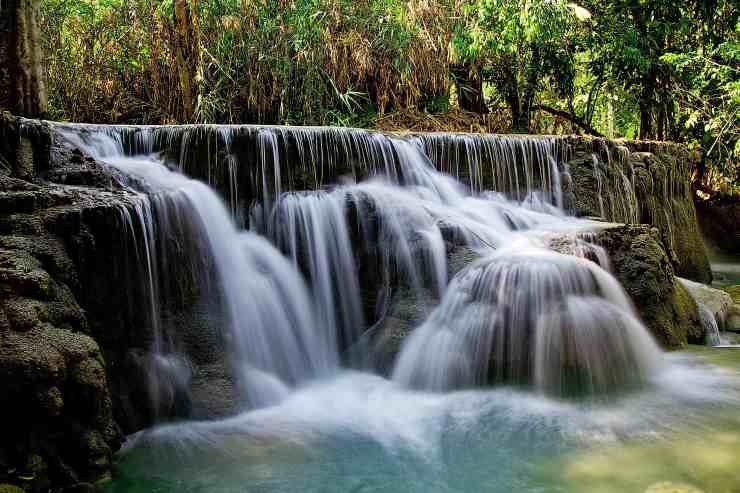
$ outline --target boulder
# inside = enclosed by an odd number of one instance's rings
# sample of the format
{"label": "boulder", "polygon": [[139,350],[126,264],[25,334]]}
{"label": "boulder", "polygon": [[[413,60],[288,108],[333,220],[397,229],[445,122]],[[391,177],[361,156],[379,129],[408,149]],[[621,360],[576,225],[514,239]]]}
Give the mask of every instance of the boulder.
{"label": "boulder", "polygon": [[672,263],[661,240],[661,235],[658,230],[647,225],[622,225],[605,228],[597,234],[597,240],[608,252],[613,272],[630,297],[645,324],[660,344],[666,349],[678,349],[687,343],[702,344],[705,336],[697,305],[684,285],[675,277]]}
{"label": "boulder", "polygon": [[382,374],[389,375],[392,371],[397,357],[407,336],[418,326],[423,322],[439,301],[431,292],[425,289],[399,288],[393,293],[386,313],[381,319],[365,333],[354,349],[355,353],[364,359],[366,364]]}
{"label": "boulder", "polygon": [[727,292],[685,279],[678,278],[682,285],[688,290],[692,297],[699,305],[704,307],[708,312],[712,314],[719,325],[720,329],[723,328],[728,316],[730,310],[733,305],[733,299]]}

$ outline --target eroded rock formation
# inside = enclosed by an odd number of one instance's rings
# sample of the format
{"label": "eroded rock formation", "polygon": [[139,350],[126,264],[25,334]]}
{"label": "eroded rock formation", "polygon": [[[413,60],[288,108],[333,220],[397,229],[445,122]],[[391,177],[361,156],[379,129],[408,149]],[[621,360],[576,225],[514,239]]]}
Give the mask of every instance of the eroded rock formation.
{"label": "eroded rock formation", "polygon": [[668,348],[679,348],[687,343],[703,344],[705,335],[700,319],[696,303],[686,289],[675,276],[674,269],[663,243],[659,229],[644,225],[628,225],[603,229],[598,235],[599,242],[608,251],[611,262],[612,271],[630,296],[642,319],[662,346]]}
{"label": "eroded rock formation", "polygon": [[81,288],[80,259],[93,239],[85,224],[86,215],[93,212],[113,217],[120,200],[114,191],[98,192],[27,181],[29,170],[47,167],[50,136],[41,129],[33,136],[21,136],[6,118],[3,128],[2,158],[10,165],[0,176],[0,388],[4,397],[0,412],[0,481],[20,484],[29,491],[42,491],[97,480],[109,470],[113,453],[120,446],[122,434],[115,421],[106,363],[99,345],[93,337],[89,314],[79,303]]}
{"label": "eroded rock formation", "polygon": [[677,275],[699,282],[711,282],[712,277],[706,250],[698,225],[697,216],[690,188],[690,164],[687,151],[681,145],[653,142],[615,142],[602,139],[570,138],[571,159],[567,162],[568,178],[564,184],[566,201],[566,206],[579,216],[599,217],[606,221],[637,224],[648,224],[657,227]]}

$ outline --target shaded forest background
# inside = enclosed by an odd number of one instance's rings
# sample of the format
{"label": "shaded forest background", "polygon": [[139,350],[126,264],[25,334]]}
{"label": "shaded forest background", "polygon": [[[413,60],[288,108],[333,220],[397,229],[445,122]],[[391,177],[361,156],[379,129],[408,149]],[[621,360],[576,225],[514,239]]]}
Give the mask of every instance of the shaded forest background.
{"label": "shaded forest background", "polygon": [[697,157],[696,185],[699,190],[737,191],[740,179],[740,9],[737,0],[581,0],[576,3],[553,0],[41,0],[41,23],[49,101],[49,119],[87,122],[149,124],[180,123],[242,123],[355,126],[391,130],[434,130],[594,134],[615,137],[685,141]]}

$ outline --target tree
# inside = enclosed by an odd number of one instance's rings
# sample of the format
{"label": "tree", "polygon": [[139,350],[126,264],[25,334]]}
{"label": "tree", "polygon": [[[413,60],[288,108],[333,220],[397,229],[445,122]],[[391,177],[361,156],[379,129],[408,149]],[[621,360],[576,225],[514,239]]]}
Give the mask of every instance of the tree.
{"label": "tree", "polygon": [[[688,142],[691,148],[704,150],[699,161],[694,178],[695,188],[707,191],[717,184],[706,183],[708,168],[715,168],[721,176],[729,178],[736,185],[740,185],[740,169],[737,165],[740,160],[740,23],[736,20],[734,29],[727,32],[725,36],[713,39],[705,36],[704,43],[690,50],[665,54],[661,59],[672,66],[676,74],[676,83],[672,89],[672,95],[678,106],[677,117],[682,134],[682,139]],[[715,29],[719,30],[721,24],[715,23]],[[740,12],[734,11],[735,20]]]}
{"label": "tree", "polygon": [[453,43],[463,59],[482,65],[482,79],[493,84],[511,112],[512,129],[524,132],[529,130],[536,98],[543,85],[550,82],[563,96],[572,92],[574,76],[574,57],[578,27],[578,20],[572,7],[561,0],[478,0],[467,9],[467,21],[456,34]]}
{"label": "tree", "polygon": [[46,113],[46,97],[39,37],[38,17],[39,13],[39,0],[5,0],[0,2],[0,108],[6,109],[15,114],[32,117],[40,117]]}
{"label": "tree", "polygon": [[196,109],[198,90],[198,82],[201,76],[198,72],[200,51],[200,41],[197,18],[197,0],[174,0],[174,22],[175,30],[173,51],[176,59],[180,92],[182,99],[185,121],[193,121]]}
{"label": "tree", "polygon": [[682,49],[687,43],[687,38],[699,29],[695,15],[697,6],[706,4],[703,0],[692,0],[681,2],[670,0],[653,0],[648,2],[637,0],[614,0],[607,2],[596,0],[584,0],[584,6],[593,12],[594,25],[590,67],[592,72],[605,75],[605,79],[635,94],[638,103],[639,121],[639,137],[643,139],[677,139],[677,130],[675,123],[675,105],[670,91],[674,80],[674,73],[671,66],[663,61],[661,57],[672,50]]}

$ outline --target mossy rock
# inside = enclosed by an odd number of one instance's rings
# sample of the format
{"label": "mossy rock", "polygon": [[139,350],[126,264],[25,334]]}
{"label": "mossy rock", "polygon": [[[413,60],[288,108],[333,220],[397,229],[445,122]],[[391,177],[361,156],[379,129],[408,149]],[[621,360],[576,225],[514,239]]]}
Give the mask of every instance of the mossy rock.
{"label": "mossy rock", "polygon": [[421,324],[438,303],[438,299],[429,291],[422,289],[400,288],[393,296],[390,307],[385,317],[376,324],[363,336],[369,346],[370,362],[378,371],[384,374],[390,373],[405,340],[417,326]]}
{"label": "mossy rock", "polygon": [[721,289],[728,293],[731,296],[733,300],[734,304],[740,304],[740,285],[732,285],[734,286],[730,286],[722,287]]}
{"label": "mossy rock", "polygon": [[[632,151],[625,159],[614,159],[618,152],[617,143],[594,138],[590,146],[575,146],[577,153],[566,165],[570,173],[569,179],[563,182],[564,206],[578,216],[601,217],[606,221],[650,224],[658,229],[667,254],[677,275],[699,282],[710,283],[712,276],[707,253],[700,230],[690,188],[689,166],[686,160],[685,150],[679,146],[630,142],[621,143]],[[632,186],[632,190],[623,188],[626,179]],[[610,160],[604,153],[605,148],[609,150]]]}
{"label": "mossy rock", "polygon": [[658,230],[645,225],[623,225],[608,227],[598,233],[599,241],[609,254],[614,274],[621,283],[633,302],[640,316],[653,335],[664,348],[677,349],[688,343],[702,343],[704,339],[704,331],[702,327],[696,303],[688,292],[675,277],[672,263],[669,259]]}
{"label": "mossy rock", "polygon": [[32,329],[39,323],[48,321],[49,315],[47,306],[43,303],[37,300],[18,297],[13,297],[5,300],[2,307],[12,330],[21,332]]}
{"label": "mossy rock", "polygon": [[731,286],[722,287],[721,289],[731,296],[733,304],[728,308],[724,326],[724,330],[729,332],[740,333],[740,285],[735,285]]}

